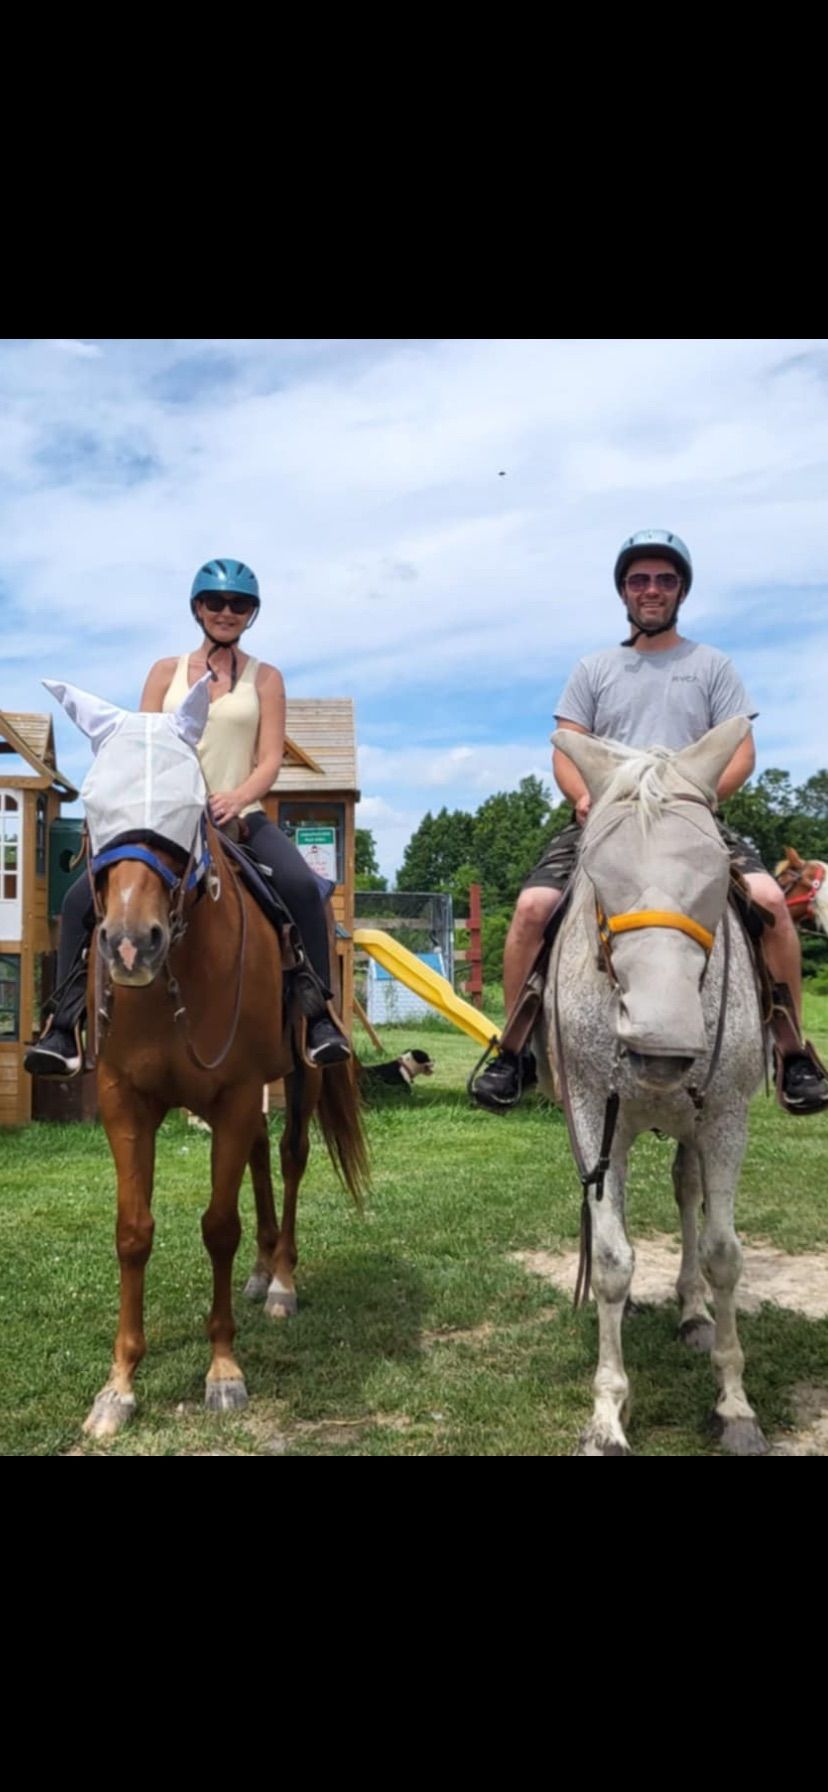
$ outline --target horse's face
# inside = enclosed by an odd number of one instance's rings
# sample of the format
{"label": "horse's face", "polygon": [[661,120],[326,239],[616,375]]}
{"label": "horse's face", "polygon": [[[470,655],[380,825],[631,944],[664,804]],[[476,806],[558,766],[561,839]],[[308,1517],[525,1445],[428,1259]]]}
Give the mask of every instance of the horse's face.
{"label": "horse's face", "polygon": [[584,777],[595,805],[586,825],[580,859],[584,916],[590,932],[597,903],[614,983],[616,1034],[636,1075],[648,1087],[662,1089],[676,1086],[698,1056],[709,1050],[700,990],[716,930],[726,907],[730,858],[705,800],[712,803],[719,776],[750,727],[745,718],[733,718],[675,755],[658,750],[638,754],[607,742],[561,730],[552,737],[556,746],[571,757]]}
{"label": "horse's face", "polygon": [[674,802],[662,809],[642,833],[635,804],[611,804],[583,840],[582,863],[608,923],[610,960],[616,991],[616,1031],[634,1066],[646,1080],[663,1088],[678,1080],[695,1057],[708,1049],[700,989],[709,956],[704,937],[714,935],[727,901],[730,859],[710,813],[696,803]]}
{"label": "horse's face", "polygon": [[171,941],[170,897],[164,873],[135,857],[114,858],[120,848],[152,845],[155,859],[178,880],[183,863],[196,851],[208,794],[195,750],[209,716],[209,674],[192,687],[176,711],[169,713],[130,713],[74,686],[44,681],[94,747],[94,759],[82,788],[99,908],[99,948],[115,984],[138,986],[152,983],[166,957]]}
{"label": "horse's face", "polygon": [[775,866],[775,875],[785,893],[787,906],[795,925],[805,925],[812,921],[828,933],[828,865],[820,861],[803,861],[794,848],[785,846],[786,857]]}
{"label": "horse's face", "polygon": [[[170,946],[169,891],[151,867],[135,860],[124,860],[109,867],[100,877],[98,887],[99,902],[102,913],[98,934],[99,948],[114,984],[137,987],[151,983],[164,963]],[[172,856],[154,848],[154,855],[178,875],[180,871]]]}

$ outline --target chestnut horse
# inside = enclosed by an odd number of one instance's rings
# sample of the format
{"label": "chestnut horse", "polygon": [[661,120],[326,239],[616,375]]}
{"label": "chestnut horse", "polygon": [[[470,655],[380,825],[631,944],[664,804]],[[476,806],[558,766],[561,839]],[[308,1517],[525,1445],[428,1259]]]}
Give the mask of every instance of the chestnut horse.
{"label": "chestnut horse", "polygon": [[[206,792],[194,748],[209,714],[207,691],[195,685],[174,716],[130,715],[69,686],[48,685],[93,744],[97,756],[84,787],[98,925],[90,954],[88,1012],[96,1032],[99,1108],[116,1165],[118,1190],[117,1245],[121,1285],[120,1315],[110,1379],[96,1397],[83,1429],[97,1439],[115,1434],[135,1412],[134,1375],[146,1349],[143,1319],[144,1279],[153,1239],[152,1199],[156,1134],[169,1109],[185,1106],[209,1122],[212,1132],[211,1196],[201,1227],[213,1270],[213,1299],[208,1326],[212,1357],[206,1380],[206,1406],[213,1411],[241,1408],[248,1398],[233,1346],[232,1269],[241,1231],[237,1202],[244,1169],[250,1164],[256,1204],[258,1255],[247,1293],[266,1296],[265,1311],[275,1319],[295,1311],[296,1213],[298,1191],[309,1153],[309,1121],[315,1113],[335,1167],[357,1201],[367,1178],[367,1159],[353,1061],[320,1070],[301,1058],[292,1026],[284,1026],[282,961],[276,932],[244,885],[207,817]],[[267,1124],[262,1112],[262,1084],[284,1077],[288,1109],[280,1147],[284,1202],[281,1227],[277,1222],[271,1181]]]}
{"label": "chestnut horse", "polygon": [[804,931],[814,931],[812,923],[828,934],[828,864],[818,860],[804,861],[793,847],[785,846],[785,857],[775,866],[775,875],[785,894],[786,903],[794,923]]}

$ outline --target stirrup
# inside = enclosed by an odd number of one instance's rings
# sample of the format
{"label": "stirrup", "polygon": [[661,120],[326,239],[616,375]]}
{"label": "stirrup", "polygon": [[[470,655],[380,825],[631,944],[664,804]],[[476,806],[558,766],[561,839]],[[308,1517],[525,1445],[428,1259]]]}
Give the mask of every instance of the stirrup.
{"label": "stirrup", "polygon": [[[810,1041],[802,1041],[796,1051],[788,1051],[784,1056],[778,1047],[774,1047],[776,1074],[775,1081],[777,1101],[784,1111],[795,1117],[823,1112],[828,1108],[828,1074],[817,1053]],[[824,1092],[821,1097],[815,1091],[815,1099],[798,1100],[787,1092],[784,1085],[786,1066],[796,1057],[808,1061],[816,1073],[816,1079],[822,1086]]]}
{"label": "stirrup", "polygon": [[84,1067],[84,1057],[77,1027],[56,1030],[73,1036],[75,1048],[73,1055],[49,1048],[49,1043],[53,1030],[51,1026],[27,1048],[23,1060],[23,1067],[29,1074],[67,1080],[79,1075]]}

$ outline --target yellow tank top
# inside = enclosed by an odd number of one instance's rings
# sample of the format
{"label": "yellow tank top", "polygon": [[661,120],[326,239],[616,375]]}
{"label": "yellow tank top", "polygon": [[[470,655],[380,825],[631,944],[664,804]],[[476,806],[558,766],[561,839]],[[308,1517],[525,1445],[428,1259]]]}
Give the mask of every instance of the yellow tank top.
{"label": "yellow tank top", "polygon": [[[255,764],[255,752],[260,720],[260,704],[255,682],[259,661],[250,657],[234,689],[211,703],[208,720],[197,750],[209,794],[235,789],[249,778]],[[173,678],[162,704],[164,713],[176,709],[190,688],[188,674],[189,653],[179,658]],[[258,800],[245,805],[242,815],[263,810],[263,804]]]}

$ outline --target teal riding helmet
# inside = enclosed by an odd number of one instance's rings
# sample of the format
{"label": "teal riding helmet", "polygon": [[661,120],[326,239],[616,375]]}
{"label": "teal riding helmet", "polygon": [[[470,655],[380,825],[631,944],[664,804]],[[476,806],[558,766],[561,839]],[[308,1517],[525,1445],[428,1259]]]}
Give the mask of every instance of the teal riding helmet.
{"label": "teal riding helmet", "polygon": [[231,558],[210,560],[200,568],[193,582],[190,599],[191,613],[196,617],[195,605],[197,598],[216,593],[231,596],[242,596],[248,598],[257,610],[260,606],[260,594],[258,581],[251,568],[241,561]]}

